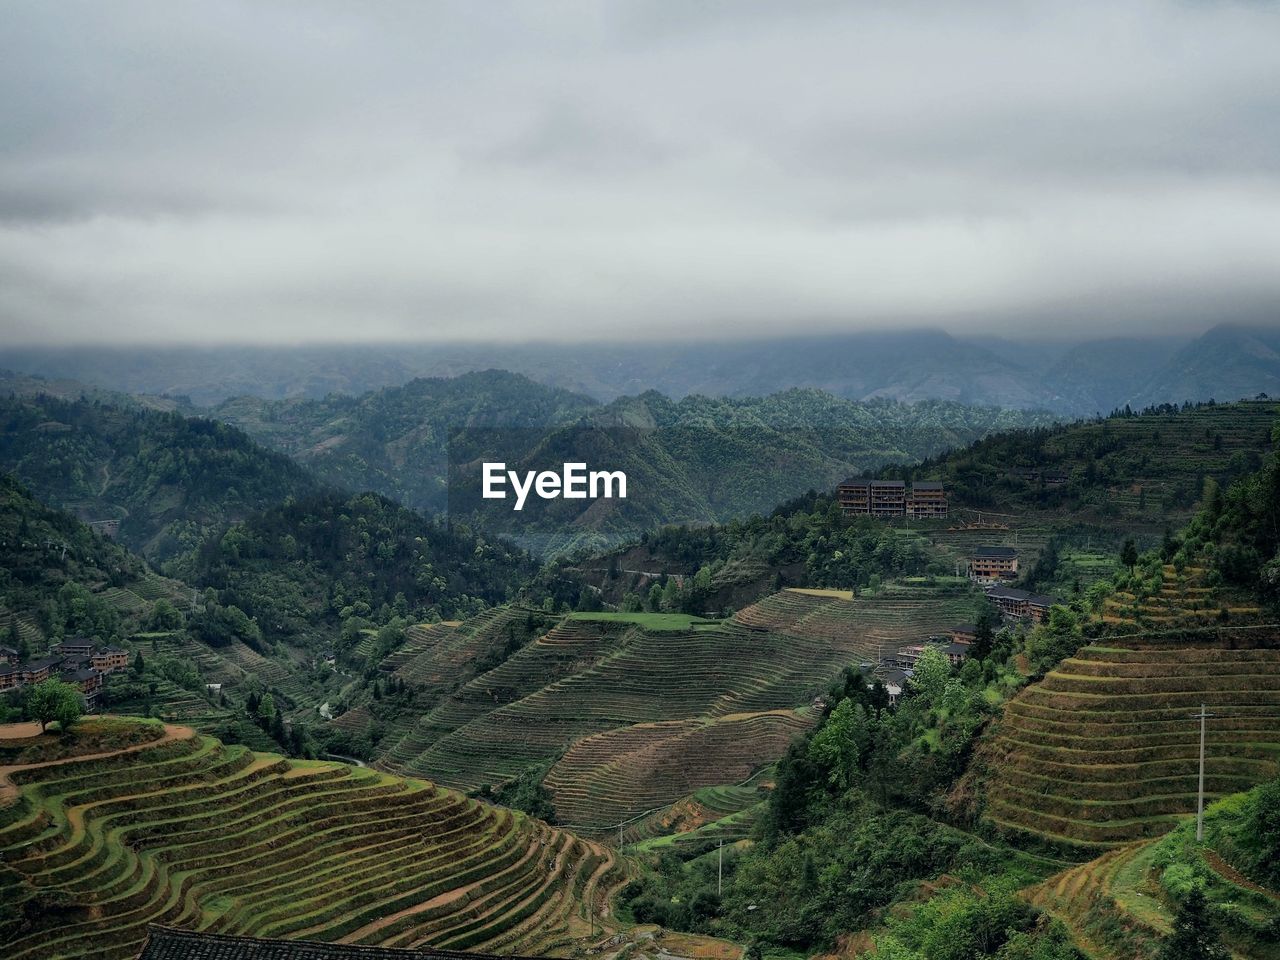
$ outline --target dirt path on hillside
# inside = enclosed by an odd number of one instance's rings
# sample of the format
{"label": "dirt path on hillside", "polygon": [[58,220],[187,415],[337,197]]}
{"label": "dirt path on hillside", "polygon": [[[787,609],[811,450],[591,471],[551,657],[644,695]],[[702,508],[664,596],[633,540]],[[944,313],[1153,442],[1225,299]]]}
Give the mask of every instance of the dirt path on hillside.
{"label": "dirt path on hillside", "polygon": [[1262,886],[1251,880],[1222,858],[1216,850],[1205,848],[1202,853],[1213,869],[1225,878],[1238,886],[1256,892],[1273,900],[1280,902],[1280,894]]}
{"label": "dirt path on hillside", "polygon": [[[0,806],[12,802],[19,794],[19,789],[12,781],[12,774],[34,769],[57,766],[80,761],[103,759],[153,748],[173,741],[192,739],[197,733],[190,727],[165,723],[162,736],[154,740],[114,750],[62,758],[41,763],[0,765]],[[23,728],[34,726],[39,734],[39,724],[9,724],[0,726],[0,739],[22,739],[22,734],[15,735],[9,732],[9,728]]]}

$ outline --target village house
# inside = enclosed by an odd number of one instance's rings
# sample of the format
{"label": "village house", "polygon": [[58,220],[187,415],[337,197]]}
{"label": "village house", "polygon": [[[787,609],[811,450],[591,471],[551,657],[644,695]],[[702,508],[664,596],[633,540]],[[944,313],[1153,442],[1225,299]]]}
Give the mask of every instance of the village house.
{"label": "village house", "polygon": [[37,684],[51,678],[56,670],[60,672],[64,658],[60,656],[52,656],[30,661],[21,666],[21,684]]}
{"label": "village house", "polygon": [[942,481],[917,481],[912,486],[910,495],[907,499],[906,507],[908,516],[918,519],[942,519],[948,517],[948,503]]}
{"label": "village house", "polygon": [[1016,579],[1019,570],[1017,549],[1013,547],[1005,546],[982,545],[975,547],[969,561],[968,574],[970,579],[982,583],[989,583],[1012,579]]}
{"label": "village house", "polygon": [[81,659],[88,658],[96,647],[95,639],[80,636],[67,639],[53,646],[50,653],[69,658]]}
{"label": "village house", "polygon": [[54,645],[46,656],[20,664],[0,659],[0,692],[17,690],[28,685],[34,685],[55,677],[78,688],[83,695],[87,709],[95,708],[107,675],[128,666],[128,651],[118,647],[99,648],[93,638],[73,637]]}
{"label": "village house", "polygon": [[88,656],[92,668],[105,674],[109,674],[127,667],[129,663],[128,652],[122,648],[114,647],[107,647],[100,651],[94,651]]}
{"label": "village house", "polygon": [[910,669],[895,668],[887,670],[880,679],[888,695],[890,704],[895,704],[902,695],[910,678],[913,674]]}
{"label": "village house", "polygon": [[986,596],[1004,616],[1016,619],[1029,619],[1037,623],[1042,622],[1048,617],[1049,609],[1055,602],[1053,598],[1045,595],[1034,594],[1028,591],[1001,585],[986,590]]}
{"label": "village house", "polygon": [[958,643],[971,644],[976,640],[977,634],[977,626],[974,624],[960,624],[951,627],[948,632],[953,643]]}
{"label": "village house", "polygon": [[937,481],[919,481],[912,485],[909,493],[906,483],[901,480],[868,480],[852,478],[840,484],[837,489],[837,498],[843,512],[851,516],[863,515],[883,518],[906,517],[921,519],[945,518],[948,514],[948,503],[942,483]]}
{"label": "village house", "polygon": [[63,671],[61,675],[62,681],[78,687],[84,697],[87,708],[91,709],[96,706],[99,693],[103,685],[103,674],[94,668],[79,667]]}
{"label": "village house", "polygon": [[17,665],[20,661],[20,655],[18,651],[8,647],[0,646],[0,664],[6,664]]}
{"label": "village house", "polygon": [[0,662],[0,692],[11,690],[16,688],[22,685],[22,671],[20,666],[16,664],[5,662]]}

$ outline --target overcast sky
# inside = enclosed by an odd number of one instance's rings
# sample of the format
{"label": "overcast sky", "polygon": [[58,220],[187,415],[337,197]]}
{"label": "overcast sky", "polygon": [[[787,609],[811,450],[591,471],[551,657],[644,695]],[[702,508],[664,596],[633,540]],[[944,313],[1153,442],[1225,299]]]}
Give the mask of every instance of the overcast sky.
{"label": "overcast sky", "polygon": [[888,3],[674,0],[647,2],[174,2],[6,2],[0,10],[0,342],[666,338],[939,325],[957,333],[1036,329],[1054,335],[1200,330],[1221,321],[1280,322],[1280,7],[1271,2]]}

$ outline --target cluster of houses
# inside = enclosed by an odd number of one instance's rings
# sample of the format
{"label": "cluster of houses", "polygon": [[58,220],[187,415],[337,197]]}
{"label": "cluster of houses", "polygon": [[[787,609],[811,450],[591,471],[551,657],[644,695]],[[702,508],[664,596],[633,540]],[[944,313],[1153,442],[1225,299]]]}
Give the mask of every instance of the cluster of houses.
{"label": "cluster of houses", "polygon": [[[921,642],[904,646],[875,666],[875,673],[885,687],[892,703],[901,695],[919,660],[926,650],[934,649],[945,655],[953,667],[963,664],[976,637],[976,625],[963,624],[952,627],[944,634],[932,636]],[[997,583],[986,588],[985,595],[1004,618],[1042,622],[1048,617],[1050,608],[1056,601],[1051,597]],[[863,670],[871,668],[872,664],[864,664]],[[1016,565],[1016,552],[1013,559]]]}
{"label": "cluster of houses", "polygon": [[77,637],[61,641],[44,656],[21,663],[18,651],[0,646],[0,693],[15,690],[50,679],[59,679],[80,688],[89,710],[95,707],[106,676],[129,665],[128,652],[120,648],[100,645],[93,638]]}
{"label": "cluster of houses", "polygon": [[1015,547],[1000,545],[982,545],[974,548],[968,561],[968,575],[970,579],[984,586],[987,599],[1007,618],[1041,622],[1047,618],[1050,608],[1056,601],[1052,597],[1008,586],[1007,581],[1016,579],[1019,573],[1018,552]]}
{"label": "cluster of houses", "polygon": [[[899,648],[893,656],[884,658],[877,666],[875,672],[888,693],[891,703],[896,702],[911,677],[920,658],[927,649],[935,649],[944,654],[953,666],[961,665],[969,654],[969,650],[976,637],[976,626],[972,624],[962,624],[950,628],[946,633],[930,637],[925,641]],[[872,665],[864,664],[864,670]]]}
{"label": "cluster of houses", "polygon": [[903,480],[872,480],[852,478],[841,483],[837,489],[837,497],[843,513],[850,516],[862,515],[882,518],[905,517],[916,519],[939,519],[948,517],[948,500],[942,483],[937,481],[918,481],[909,488]]}

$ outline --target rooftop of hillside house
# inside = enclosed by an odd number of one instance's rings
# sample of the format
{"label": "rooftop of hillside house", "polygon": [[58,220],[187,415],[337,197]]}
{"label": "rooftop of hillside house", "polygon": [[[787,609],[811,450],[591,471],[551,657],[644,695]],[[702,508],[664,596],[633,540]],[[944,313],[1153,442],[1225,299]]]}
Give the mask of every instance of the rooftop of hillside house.
{"label": "rooftop of hillside house", "polygon": [[973,555],[974,558],[988,559],[1014,559],[1017,555],[1017,551],[1016,547],[996,545],[982,545],[974,548]]}
{"label": "rooftop of hillside house", "polygon": [[1001,600],[1024,601],[1032,605],[1041,606],[1048,606],[1057,602],[1054,598],[1046,595],[1035,594],[1028,591],[1006,586],[996,586],[986,591],[986,597],[995,600]]}

